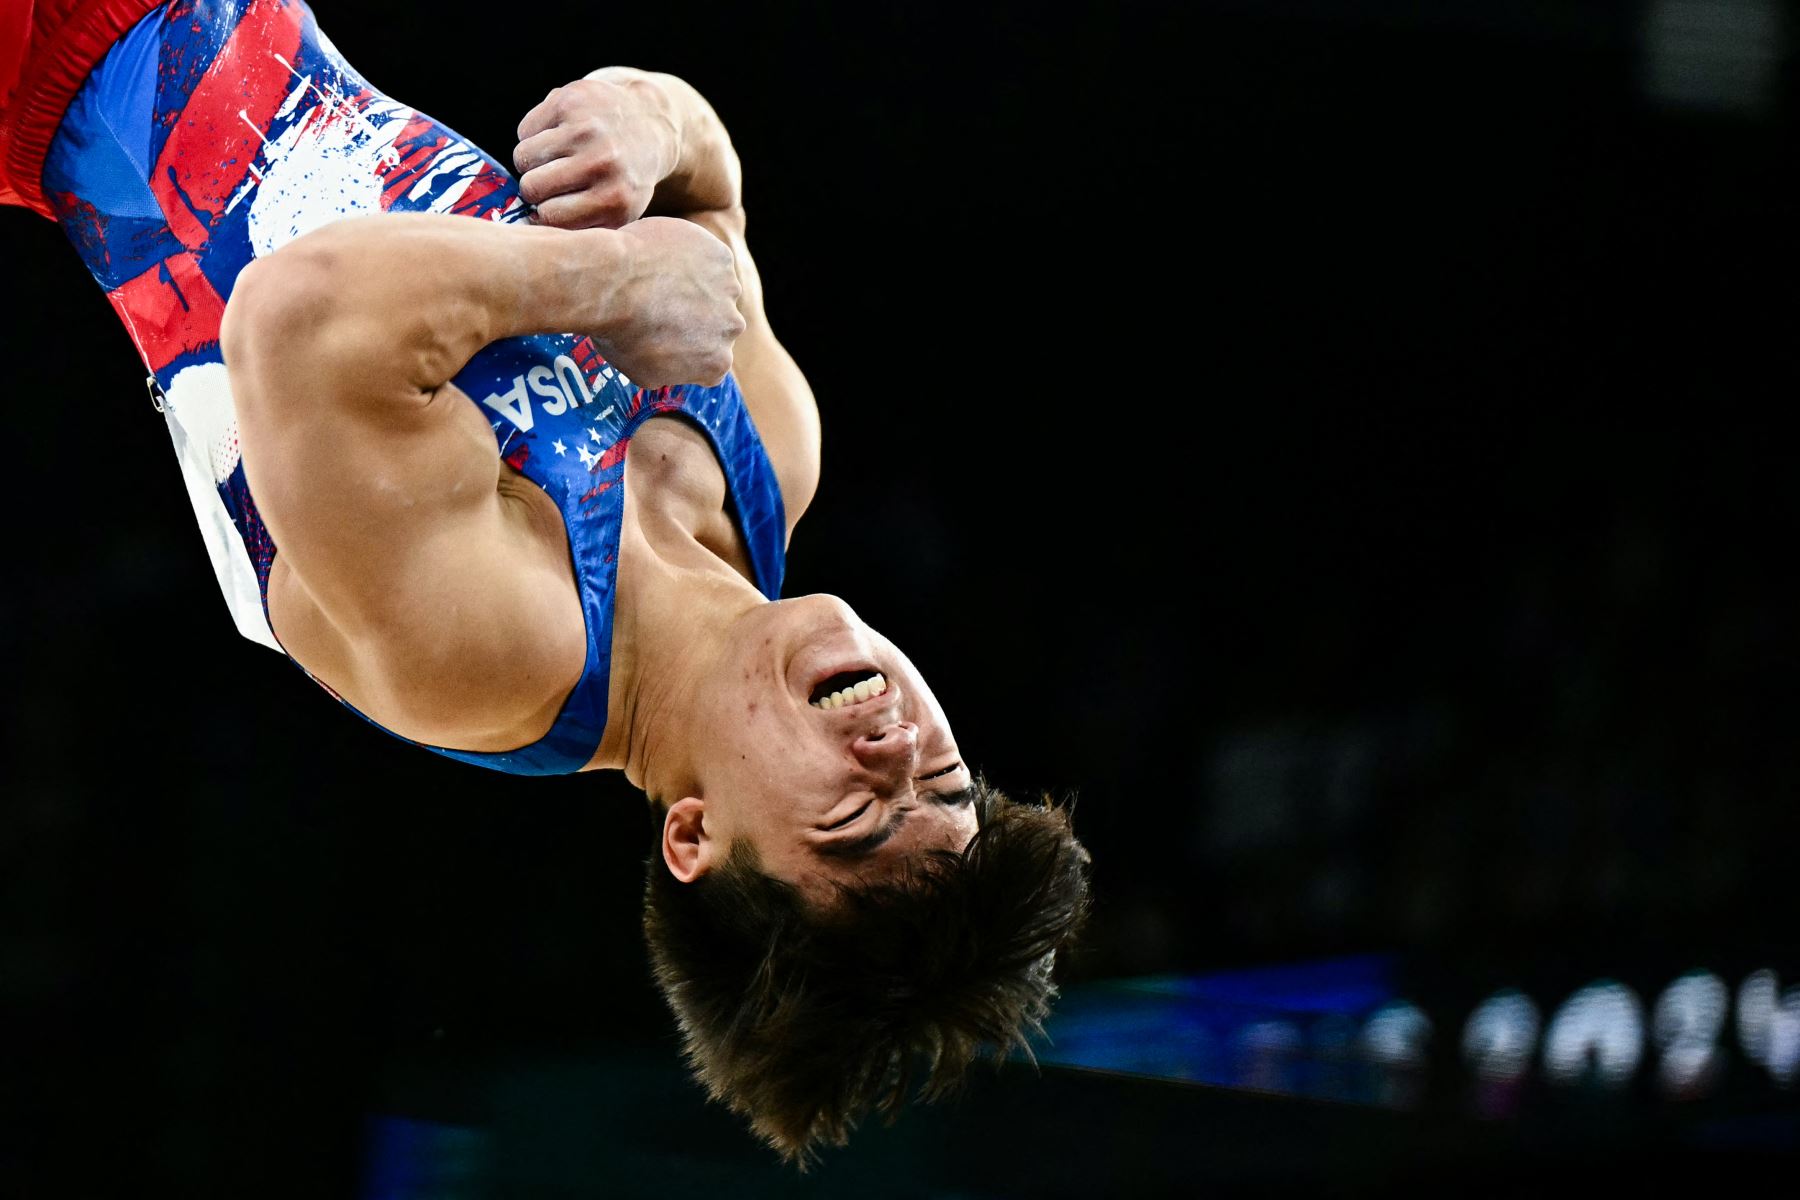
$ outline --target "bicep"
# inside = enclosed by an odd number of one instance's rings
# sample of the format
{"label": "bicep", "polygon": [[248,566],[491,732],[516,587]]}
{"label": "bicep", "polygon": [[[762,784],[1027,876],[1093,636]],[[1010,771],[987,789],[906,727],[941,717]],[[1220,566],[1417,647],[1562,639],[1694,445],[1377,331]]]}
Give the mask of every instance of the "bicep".
{"label": "bicep", "polygon": [[478,750],[483,729],[508,726],[545,703],[536,690],[581,655],[581,618],[563,566],[521,533],[521,514],[499,493],[500,462],[491,429],[474,404],[453,384],[425,390],[378,371],[344,369],[358,358],[323,339],[278,337],[280,313],[255,314],[228,324],[226,354],[235,396],[246,477],[291,586],[270,595],[272,623],[291,654],[369,715],[406,736]]}

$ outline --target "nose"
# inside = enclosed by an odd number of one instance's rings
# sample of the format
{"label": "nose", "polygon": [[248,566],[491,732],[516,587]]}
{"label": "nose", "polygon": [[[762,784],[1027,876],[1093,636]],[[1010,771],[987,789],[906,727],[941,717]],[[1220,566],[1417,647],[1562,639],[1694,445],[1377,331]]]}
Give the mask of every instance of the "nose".
{"label": "nose", "polygon": [[851,747],[852,753],[861,767],[883,778],[897,782],[910,779],[916,770],[919,758],[917,726],[910,722],[898,721],[856,738]]}

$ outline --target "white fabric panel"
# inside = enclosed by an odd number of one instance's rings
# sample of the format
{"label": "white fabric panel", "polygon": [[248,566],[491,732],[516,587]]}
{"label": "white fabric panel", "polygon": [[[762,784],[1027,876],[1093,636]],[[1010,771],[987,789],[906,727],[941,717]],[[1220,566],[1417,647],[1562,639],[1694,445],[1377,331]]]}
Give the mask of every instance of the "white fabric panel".
{"label": "white fabric panel", "polygon": [[165,415],[183,478],[225,601],[241,635],[282,653],[264,614],[255,571],[243,542],[218,492],[218,486],[238,462],[237,427],[226,367],[221,363],[206,363],[182,369],[166,386]]}

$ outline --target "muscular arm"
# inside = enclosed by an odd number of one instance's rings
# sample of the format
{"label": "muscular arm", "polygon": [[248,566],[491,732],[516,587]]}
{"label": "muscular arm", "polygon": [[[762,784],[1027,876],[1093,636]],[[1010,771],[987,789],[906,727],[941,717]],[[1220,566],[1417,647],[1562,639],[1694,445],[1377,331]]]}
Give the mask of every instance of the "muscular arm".
{"label": "muscular arm", "polygon": [[[390,215],[342,221],[299,239],[241,274],[226,312],[222,341],[237,407],[246,474],[280,552],[269,592],[272,621],[290,654],[371,716],[408,737],[475,750],[509,750],[545,729],[582,667],[585,634],[559,523],[501,466],[487,420],[449,380],[478,349],[506,336],[567,330],[647,346],[644,323],[714,313],[710,334],[718,353],[703,373],[722,375],[729,338],[718,326],[716,297],[699,308],[667,305],[662,318],[646,317],[645,274],[654,274],[658,295],[681,294],[680,259],[645,252],[645,235],[508,226],[451,216]],[[708,294],[733,285],[727,261],[706,269],[707,249],[685,287]],[[650,354],[629,372],[639,379],[675,365]],[[669,221],[648,240],[681,228]]]}
{"label": "muscular arm", "polygon": [[323,389],[306,389],[315,398],[328,393],[333,400],[391,408],[397,392],[425,401],[483,346],[505,336],[567,328],[599,329],[609,312],[623,255],[619,237],[606,231],[568,232],[468,221],[440,215],[412,214],[357,218],[334,223],[251,265],[238,277],[221,334],[232,375],[253,387],[236,395],[240,409],[266,398],[265,375],[301,365]]}
{"label": "muscular arm", "polygon": [[569,229],[623,225],[642,213],[679,216],[710,231],[733,250],[741,289],[738,305],[747,327],[735,345],[733,369],[781,485],[789,534],[813,499],[819,478],[821,435],[817,402],[802,372],[774,334],[766,315],[760,278],[746,242],[741,163],[721,119],[698,91],[675,76],[616,66],[595,71],[584,80],[556,90],[521,123],[516,159],[524,195],[538,205],[538,220]]}
{"label": "muscular arm", "polygon": [[815,396],[799,366],[775,336],[764,311],[761,279],[745,238],[745,213],[741,206],[689,211],[683,217],[711,232],[733,250],[742,292],[738,303],[747,328],[734,347],[733,369],[755,424],[773,463],[780,484],[789,537],[816,494],[821,462],[821,424]]}

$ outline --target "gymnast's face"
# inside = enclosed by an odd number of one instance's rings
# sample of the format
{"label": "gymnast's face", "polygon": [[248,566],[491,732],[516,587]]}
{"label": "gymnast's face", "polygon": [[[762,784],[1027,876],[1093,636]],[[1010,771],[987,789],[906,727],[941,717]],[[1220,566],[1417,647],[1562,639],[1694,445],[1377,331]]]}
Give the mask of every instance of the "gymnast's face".
{"label": "gymnast's face", "polygon": [[810,897],[830,896],[832,882],[880,876],[927,849],[963,850],[977,828],[969,793],[973,779],[938,702],[911,661],[834,596],[814,595],[758,606],[739,625],[727,666],[698,699],[698,728],[705,730],[697,771],[701,794],[672,804],[664,835],[664,857],[678,878],[688,879],[719,865],[735,839],[749,839],[766,871],[799,886]]}

